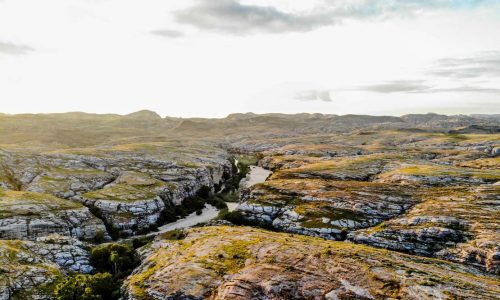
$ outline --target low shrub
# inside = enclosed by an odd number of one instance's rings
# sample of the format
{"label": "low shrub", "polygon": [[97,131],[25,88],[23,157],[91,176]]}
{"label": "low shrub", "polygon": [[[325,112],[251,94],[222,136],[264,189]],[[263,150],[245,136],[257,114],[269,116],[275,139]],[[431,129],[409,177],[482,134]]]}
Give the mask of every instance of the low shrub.
{"label": "low shrub", "polygon": [[159,224],[175,222],[178,219],[177,216],[176,208],[172,205],[169,205],[165,207],[160,214],[160,216],[158,222]]}
{"label": "low shrub", "polygon": [[135,267],[140,263],[136,256],[133,248],[127,245],[111,243],[98,246],[91,250],[90,261],[97,272],[107,272],[113,274],[117,278],[122,278],[130,274]]}
{"label": "low shrub", "polygon": [[208,198],[206,202],[211,205],[216,207],[216,208],[220,210],[222,209],[226,209],[228,208],[227,205],[223,199],[222,199],[217,195],[218,196],[213,196],[209,198]]}
{"label": "low shrub", "polygon": [[137,249],[141,247],[150,243],[154,238],[154,236],[145,236],[141,237],[135,238],[132,240],[132,247],[135,249]]}
{"label": "low shrub", "polygon": [[189,212],[194,212],[194,211],[203,209],[205,206],[205,199],[202,198],[198,196],[193,196],[195,197],[190,197],[183,200],[182,202],[182,206]]}
{"label": "low shrub", "polygon": [[170,240],[181,240],[185,238],[186,237],[186,233],[182,230],[178,229],[174,229],[176,230],[169,231],[161,234],[161,238],[163,239]]}
{"label": "low shrub", "polygon": [[93,243],[99,244],[104,242],[105,240],[105,232],[101,230],[98,230],[94,236],[93,241],[95,242]]}
{"label": "low shrub", "polygon": [[243,225],[247,223],[243,215],[240,211],[234,211],[230,212],[226,209],[220,211],[218,217],[219,219],[228,221],[236,225]]}
{"label": "low shrub", "polygon": [[93,275],[81,275],[81,274],[64,278],[61,282],[57,284],[54,291],[55,299],[60,300],[114,300],[120,298],[120,287],[119,283],[115,281],[110,273],[98,273]]}

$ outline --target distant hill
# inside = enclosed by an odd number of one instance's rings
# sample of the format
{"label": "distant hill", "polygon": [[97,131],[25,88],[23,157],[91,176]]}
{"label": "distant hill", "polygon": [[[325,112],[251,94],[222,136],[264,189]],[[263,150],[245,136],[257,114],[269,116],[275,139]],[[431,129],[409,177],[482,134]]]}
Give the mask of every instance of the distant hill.
{"label": "distant hill", "polygon": [[471,125],[466,127],[454,130],[450,130],[449,133],[458,134],[489,134],[500,133],[500,126],[489,126],[475,125]]}
{"label": "distant hill", "polygon": [[119,140],[130,139],[145,141],[178,136],[187,137],[203,137],[226,141],[252,137],[283,137],[300,134],[317,134],[354,131],[359,130],[395,130],[468,133],[489,132],[497,132],[500,125],[499,115],[460,115],[450,116],[434,114],[410,114],[399,117],[389,116],[313,114],[268,114],[242,113],[232,114],[220,119],[200,118],[182,118],[162,117],[153,111],[142,110],[128,115],[108,114],[93,114],[77,112],[50,114],[20,114],[16,115],[0,114],[0,147],[44,148],[51,149],[82,147],[91,147]]}
{"label": "distant hill", "polygon": [[148,110],[142,110],[129,114],[125,115],[124,117],[128,119],[133,119],[152,120],[156,120],[161,119],[161,116],[155,112]]}

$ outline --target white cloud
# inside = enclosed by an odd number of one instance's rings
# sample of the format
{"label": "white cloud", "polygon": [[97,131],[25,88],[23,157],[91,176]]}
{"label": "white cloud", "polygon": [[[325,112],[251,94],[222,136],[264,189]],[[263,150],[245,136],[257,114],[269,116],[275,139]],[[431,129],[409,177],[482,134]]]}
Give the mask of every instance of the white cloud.
{"label": "white cloud", "polygon": [[403,1],[381,0],[327,0],[307,10],[296,12],[289,12],[270,5],[243,3],[237,0],[196,0],[192,6],[175,12],[176,20],[181,23],[191,25],[200,29],[235,34],[273,33],[294,32],[306,32],[352,19],[360,20],[377,19],[392,17],[406,17],[439,10],[455,10],[462,9],[469,10],[481,7],[497,7],[498,3],[491,0],[459,1],[439,0],[407,0]]}
{"label": "white cloud", "polygon": [[34,49],[28,46],[24,45],[15,44],[10,42],[1,42],[0,40],[0,53],[10,54],[15,55],[21,55],[26,54],[32,51],[34,51]]}
{"label": "white cloud", "polygon": [[[458,10],[442,9],[434,11],[429,9],[413,18],[390,18],[374,22],[366,22],[359,18],[348,19],[336,26],[317,27],[314,31],[279,34],[229,35],[208,32],[180,24],[173,17],[175,12],[187,9],[198,2],[183,0],[151,0],[146,2],[135,0],[46,0],[7,0],[0,3],[0,41],[34,48],[23,55],[13,55],[0,52],[0,110],[4,112],[42,112],[81,111],[126,113],[141,109],[153,109],[162,115],[185,116],[224,116],[232,112],[252,111],[259,112],[386,113],[412,112],[418,109],[469,113],[480,112],[487,103],[490,112],[500,112],[498,95],[492,91],[500,86],[499,78],[484,76],[477,78],[454,78],[427,73],[429,64],[439,59],[475,57],[481,51],[500,51],[500,39],[495,39],[500,23],[499,13],[492,9]],[[414,94],[401,92],[387,93],[335,91],[344,88],[390,83],[394,81],[424,80],[423,85],[441,89],[439,93]],[[292,14],[314,10],[319,1],[312,5],[283,0],[245,0],[244,5],[274,5],[281,13]],[[332,101],[301,101],[295,98],[300,91],[326,91]],[[478,87],[491,90],[478,91]]]}

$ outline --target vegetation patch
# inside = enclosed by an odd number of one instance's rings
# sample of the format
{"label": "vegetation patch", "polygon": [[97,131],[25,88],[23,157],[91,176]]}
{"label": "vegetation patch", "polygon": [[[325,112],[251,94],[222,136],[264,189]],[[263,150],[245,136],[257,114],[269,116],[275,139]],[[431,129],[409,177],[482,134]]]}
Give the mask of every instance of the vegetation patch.
{"label": "vegetation patch", "polygon": [[80,275],[69,276],[62,280],[57,285],[54,291],[55,296],[57,300],[87,300],[91,299],[102,300],[106,299],[115,300],[120,298],[120,293],[119,289],[120,287],[116,281],[114,281],[112,275],[108,273],[98,273],[91,275]]}
{"label": "vegetation patch", "polygon": [[158,182],[153,185],[133,185],[118,183],[97,191],[89,192],[82,195],[84,198],[91,199],[100,200],[133,202],[134,201],[154,199],[159,193],[161,188],[166,185],[162,183]]}
{"label": "vegetation patch", "polygon": [[206,268],[215,271],[216,275],[222,276],[228,274],[234,274],[244,267],[246,260],[252,255],[248,247],[258,242],[258,239],[250,240],[245,240],[235,239],[223,245],[214,251],[213,254],[201,260],[201,264]]}
{"label": "vegetation patch", "polygon": [[134,249],[127,245],[121,244],[112,243],[108,244],[103,244],[92,249],[90,258],[90,262],[97,272],[107,272],[112,274],[114,278],[123,278],[130,274],[134,268],[138,265],[139,261],[135,253]]}
{"label": "vegetation patch", "polygon": [[5,218],[15,216],[33,216],[56,211],[78,209],[85,208],[82,204],[74,201],[62,199],[51,195],[31,192],[7,190],[0,188],[0,217]]}
{"label": "vegetation patch", "polygon": [[177,229],[174,230],[165,232],[161,234],[160,233],[160,238],[166,240],[182,240],[186,237],[186,233],[183,230]]}
{"label": "vegetation patch", "polygon": [[401,168],[384,174],[386,176],[392,174],[399,174],[419,176],[427,176],[450,177],[475,178],[479,179],[492,180],[500,180],[500,170],[482,170],[466,168],[460,168],[452,166],[434,165],[415,165]]}

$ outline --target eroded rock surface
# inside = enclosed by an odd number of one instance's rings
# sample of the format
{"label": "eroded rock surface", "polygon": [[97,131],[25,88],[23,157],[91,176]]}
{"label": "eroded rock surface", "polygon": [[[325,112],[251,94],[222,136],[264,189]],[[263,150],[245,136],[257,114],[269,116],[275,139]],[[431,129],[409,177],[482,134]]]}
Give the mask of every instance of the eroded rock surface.
{"label": "eroded rock surface", "polygon": [[47,257],[31,250],[25,242],[17,240],[0,240],[0,299],[52,299],[52,285],[55,281],[57,277],[63,275],[58,265]]}
{"label": "eroded rock surface", "polygon": [[[213,191],[218,190],[225,180],[231,176],[232,168],[229,154],[220,148],[196,144],[191,145],[183,143],[174,147],[170,144],[134,144],[109,146],[97,149],[82,149],[60,150],[39,154],[2,151],[0,155],[0,185],[10,190],[49,194],[60,198],[69,199],[80,202],[86,206],[109,227],[129,235],[147,231],[156,226],[163,211],[168,207],[181,204],[184,199],[194,196],[201,188],[207,188]],[[21,220],[4,220],[5,226],[16,227]],[[39,226],[50,227],[49,220]],[[11,238],[28,238],[12,234]],[[50,232],[62,233],[61,231],[46,230]]]}
{"label": "eroded rock surface", "polygon": [[149,246],[142,249],[143,263],[126,281],[123,287],[127,300],[156,299],[343,299],[384,299],[391,298],[414,299],[445,299],[454,297],[472,299],[494,299],[500,292],[498,278],[479,272],[471,272],[470,268],[454,263],[424,258],[342,242],[327,241],[311,237],[278,233],[243,227],[213,226],[188,230],[186,239],[177,241],[163,240],[160,236]]}
{"label": "eroded rock surface", "polygon": [[48,236],[54,233],[84,239],[92,239],[99,233],[104,234],[106,229],[102,221],[90,213],[88,208],[77,202],[65,199],[61,199],[51,195],[29,192],[25,192],[0,189],[0,239],[18,239],[35,240],[40,237]]}
{"label": "eroded rock surface", "polygon": [[483,185],[476,188],[467,189],[451,188],[443,190],[441,189],[429,192],[428,198],[422,203],[417,205],[406,214],[398,218],[386,222],[376,227],[351,233],[349,237],[353,241],[379,247],[432,257],[437,257],[472,265],[492,273],[500,274],[500,226],[498,221],[499,211],[498,206],[500,199],[500,185]]}
{"label": "eroded rock surface", "polygon": [[[157,240],[142,251],[144,261],[124,287],[129,299],[200,299],[204,298],[247,299],[321,298],[330,299],[493,299],[498,298],[499,225],[498,220],[498,182],[500,178],[500,119],[496,116],[409,115],[401,117],[305,114],[293,115],[271,114],[235,114],[222,119],[194,119],[162,118],[151,112],[144,111],[126,116],[80,114],[0,116],[0,205],[0,228],[2,260],[8,262],[0,270],[0,298],[35,299],[48,293],[56,275],[70,271],[90,272],[86,240],[106,241],[106,228],[115,238],[145,233],[183,214],[181,206],[205,192],[230,188],[233,202],[238,184],[230,175],[238,169],[231,164],[234,155],[249,155],[260,160],[259,166],[274,172],[267,181],[243,191],[239,209],[226,217],[236,223],[255,220],[250,224],[272,226],[281,232],[269,232],[256,229],[216,227],[190,230],[184,241]],[[315,238],[348,240],[342,243]],[[227,224],[223,220],[211,224]]]}
{"label": "eroded rock surface", "polygon": [[498,143],[498,135],[478,134],[467,135],[390,132],[373,132],[360,132],[337,136],[336,140],[318,139],[314,145],[309,138],[306,144],[299,138],[285,146],[264,152],[267,156],[260,161],[261,165],[272,169],[274,173],[265,183],[255,186],[243,194],[238,209],[246,219],[270,225],[278,230],[334,239],[349,239],[358,243],[431,257],[435,257],[471,265],[498,275],[498,266],[500,238],[498,234],[498,183],[500,179],[500,160],[492,151]]}
{"label": "eroded rock surface", "polygon": [[409,187],[404,188],[396,185],[389,185],[380,183],[349,181],[333,181],[318,179],[305,179],[301,180],[293,179],[272,179],[256,186],[242,197],[242,202],[238,208],[247,218],[271,224],[275,228],[289,232],[300,233],[334,239],[343,239],[349,231],[376,225],[384,220],[397,216],[418,202],[418,195]]}
{"label": "eroded rock surface", "polygon": [[57,264],[62,269],[66,271],[77,272],[85,274],[91,273],[94,270],[89,261],[90,254],[88,250],[90,246],[79,240],[70,237],[55,234],[48,236],[39,238],[35,241],[24,241],[23,243],[25,247],[34,253]]}

